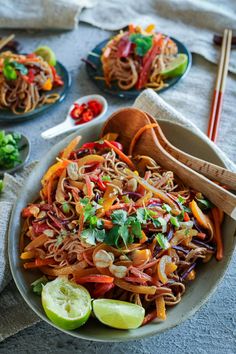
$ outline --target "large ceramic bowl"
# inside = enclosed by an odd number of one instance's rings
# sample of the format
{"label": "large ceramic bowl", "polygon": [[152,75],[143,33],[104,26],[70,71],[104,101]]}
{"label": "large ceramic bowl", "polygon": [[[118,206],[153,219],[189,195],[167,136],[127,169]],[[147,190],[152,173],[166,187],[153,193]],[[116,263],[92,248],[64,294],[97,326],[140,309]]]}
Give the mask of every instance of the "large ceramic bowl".
{"label": "large ceramic bowl", "polygon": [[[163,332],[181,323],[195,313],[214,291],[224,275],[231,258],[236,243],[234,235],[235,227],[235,222],[227,216],[224,222],[223,229],[225,254],[224,258],[220,263],[213,259],[210,262],[198,267],[196,280],[188,284],[186,292],[181,301],[178,305],[168,309],[167,320],[161,323],[152,323],[134,330],[127,331],[114,329],[106,327],[93,318],[92,318],[82,327],[74,331],[63,331],[73,336],[89,340],[104,341],[123,341],[127,340],[138,339]],[[59,151],[63,149],[76,134],[69,136],[53,147],[37,166],[24,184],[12,214],[11,222],[9,230],[9,256],[12,273],[16,284],[21,294],[31,309],[42,319],[60,330],[62,330],[49,321],[45,314],[41,305],[40,298],[32,293],[30,283],[36,279],[37,275],[23,269],[19,256],[19,240],[21,220],[20,214],[23,207],[29,202],[35,199],[40,189],[40,181],[45,171],[54,161]],[[196,156],[207,160],[219,165],[224,166],[223,162],[214,150],[204,141],[192,132],[181,126],[166,122],[160,122],[161,127],[169,140],[179,148]],[[85,127],[81,129],[79,133],[83,136],[82,143],[93,140],[97,138],[101,127],[101,123],[89,129]]]}

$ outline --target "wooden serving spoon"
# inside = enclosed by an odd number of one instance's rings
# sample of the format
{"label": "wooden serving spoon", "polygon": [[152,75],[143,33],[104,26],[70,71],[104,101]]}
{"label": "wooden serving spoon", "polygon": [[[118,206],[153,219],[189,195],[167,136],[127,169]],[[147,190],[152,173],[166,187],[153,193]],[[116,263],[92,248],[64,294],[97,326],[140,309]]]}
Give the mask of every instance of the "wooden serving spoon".
{"label": "wooden serving spoon", "polygon": [[[185,184],[201,192],[214,204],[234,219],[236,219],[236,196],[224,189],[177,160],[164,149],[157,138],[154,128],[149,129],[144,131],[135,145],[133,151],[133,155],[146,155],[152,158],[157,162],[161,164],[165,169],[173,171]],[[102,130],[102,136],[109,132],[120,134],[119,135],[119,141],[123,144],[125,152],[127,152],[132,139],[138,131],[140,129],[147,124],[151,124],[151,122],[147,115],[142,111],[135,108],[125,108],[119,110],[111,115],[109,119],[105,124]]]}
{"label": "wooden serving spoon", "polygon": [[154,117],[146,113],[146,114],[152,123],[156,123],[157,127],[154,127],[155,132],[158,139],[163,148],[176,159],[192,169],[198,172],[212,180],[217,181],[230,187],[232,190],[236,190],[236,174],[226,169],[216,165],[193,156],[186,153],[172,145],[167,139],[158,123]]}

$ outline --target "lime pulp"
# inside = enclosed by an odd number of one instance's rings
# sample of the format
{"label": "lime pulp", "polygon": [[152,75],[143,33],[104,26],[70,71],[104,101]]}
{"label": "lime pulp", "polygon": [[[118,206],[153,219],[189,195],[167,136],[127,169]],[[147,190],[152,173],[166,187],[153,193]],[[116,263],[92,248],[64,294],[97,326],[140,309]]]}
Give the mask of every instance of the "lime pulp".
{"label": "lime pulp", "polygon": [[162,75],[165,77],[173,77],[182,75],[185,71],[187,67],[188,63],[188,58],[186,54],[180,53],[182,54],[178,54],[177,57],[168,63],[164,70],[161,71],[161,75]]}
{"label": "lime pulp", "polygon": [[33,52],[37,55],[43,58],[49,65],[54,66],[56,65],[56,56],[52,49],[47,46],[42,46],[40,47],[39,47]]}
{"label": "lime pulp", "polygon": [[91,298],[89,293],[86,288],[82,286],[70,281],[65,277],[59,277],[54,280],[49,282],[44,286],[42,292],[42,304],[46,314],[51,321],[58,326],[64,329],[68,330],[72,330],[77,328],[84,324],[88,319],[90,315],[91,311]]}
{"label": "lime pulp", "polygon": [[119,329],[134,329],[139,327],[142,323],[144,318],[145,312],[144,308],[138,305],[131,303],[123,301],[107,299],[98,299],[93,301],[93,310],[94,314],[99,321],[108,326]]}

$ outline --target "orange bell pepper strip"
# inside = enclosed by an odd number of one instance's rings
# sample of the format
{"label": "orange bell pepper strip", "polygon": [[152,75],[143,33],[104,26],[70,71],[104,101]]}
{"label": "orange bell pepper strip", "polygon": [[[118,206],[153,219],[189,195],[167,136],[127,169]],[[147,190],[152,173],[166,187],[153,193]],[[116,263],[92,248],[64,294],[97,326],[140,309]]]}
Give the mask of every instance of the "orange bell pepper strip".
{"label": "orange bell pepper strip", "polygon": [[206,229],[208,229],[213,235],[213,228],[212,223],[208,216],[202,212],[200,208],[198,206],[195,200],[192,200],[189,204],[190,209],[191,209],[193,214],[200,226],[201,226]]}
{"label": "orange bell pepper strip", "polygon": [[219,209],[215,207],[211,210],[214,223],[214,228],[215,234],[214,232],[214,237],[216,244],[217,251],[216,252],[216,258],[218,261],[222,260],[224,251],[223,250],[223,244],[221,230],[221,226],[220,222],[221,216],[219,212]]}
{"label": "orange bell pepper strip", "polygon": [[81,136],[78,136],[72,140],[63,151],[61,157],[63,159],[69,159],[70,155],[75,149],[79,143],[81,139]]}
{"label": "orange bell pepper strip", "polygon": [[88,155],[86,156],[85,156],[81,158],[77,161],[78,167],[83,167],[81,166],[87,165],[93,163],[103,163],[105,160],[103,156],[97,155]]}
{"label": "orange bell pepper strip", "polygon": [[156,312],[157,316],[156,316],[159,320],[163,321],[166,320],[166,311],[164,297],[162,296],[158,297],[157,297],[155,301],[156,305]]}
{"label": "orange bell pepper strip", "polygon": [[66,160],[61,160],[63,161],[59,161],[50,167],[47,171],[43,177],[41,181],[42,185],[44,186],[53,175],[57,172],[63,169],[68,165],[70,161]]}
{"label": "orange bell pepper strip", "polygon": [[165,255],[161,257],[160,261],[157,266],[158,279],[164,284],[168,282],[168,280],[166,272],[166,267],[168,263],[172,263],[171,257],[166,255]]}
{"label": "orange bell pepper strip", "polygon": [[53,85],[51,80],[49,77],[44,83],[42,87],[43,90],[46,91],[50,91],[51,90]]}
{"label": "orange bell pepper strip", "polygon": [[36,248],[42,246],[48,239],[48,237],[46,235],[42,234],[41,235],[37,237],[33,240],[25,247],[24,251],[31,251]]}
{"label": "orange bell pepper strip", "polygon": [[25,251],[27,252],[22,252],[20,256],[21,259],[23,260],[30,259],[35,257],[35,251]]}
{"label": "orange bell pepper strip", "polygon": [[128,156],[125,155],[122,151],[112,144],[107,140],[104,140],[104,141],[108,147],[114,150],[117,155],[118,155],[120,159],[126,163],[132,170],[135,170],[135,167],[133,163]]}

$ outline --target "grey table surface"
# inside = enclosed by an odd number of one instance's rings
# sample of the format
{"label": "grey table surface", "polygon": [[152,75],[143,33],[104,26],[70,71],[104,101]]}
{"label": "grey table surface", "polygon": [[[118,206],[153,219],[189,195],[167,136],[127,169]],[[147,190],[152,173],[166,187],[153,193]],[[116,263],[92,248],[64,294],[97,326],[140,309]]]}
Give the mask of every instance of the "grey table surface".
{"label": "grey table surface", "polygon": [[[45,323],[41,322],[5,340],[0,346],[0,354],[11,353],[89,353],[104,354],[107,350],[111,353],[220,353],[230,354],[236,352],[236,284],[235,278],[236,272],[236,258],[235,256],[223,281],[217,291],[205,305],[189,320],[177,327],[161,335],[142,340],[123,343],[99,343],[79,340],[62,333]],[[23,51],[27,52],[42,44],[48,44],[56,53],[61,62],[65,64],[72,76],[72,86],[68,95],[64,102],[45,114],[33,120],[12,125],[0,123],[1,129],[13,129],[26,134],[30,138],[32,145],[31,160],[39,159],[48,151],[51,146],[62,138],[56,138],[51,141],[43,141],[40,136],[41,132],[63,121],[69,107],[77,97],[93,93],[100,93],[93,83],[88,80],[84,65],[81,60],[98,42],[108,37],[109,33],[81,23],[77,30],[70,32],[34,32],[16,31],[17,39],[22,43]],[[186,79],[182,81],[173,89],[164,93],[162,97],[200,127],[205,132],[209,114],[209,104],[215,76],[216,66],[206,61],[199,56],[194,56],[192,69]],[[227,86],[227,92],[218,142],[219,146],[235,161],[235,141],[227,141],[227,132],[236,133],[234,116],[236,109],[235,90],[236,86],[235,76],[229,75]],[[132,105],[132,101],[125,101],[107,96],[109,104],[109,113],[122,106]],[[205,73],[207,82],[206,89],[202,90],[202,84],[198,77]],[[195,90],[199,103],[197,107],[191,100],[193,90]],[[9,33],[2,30],[2,34]],[[231,104],[227,105],[228,99]]]}

